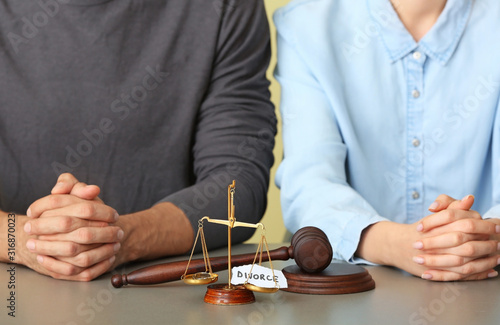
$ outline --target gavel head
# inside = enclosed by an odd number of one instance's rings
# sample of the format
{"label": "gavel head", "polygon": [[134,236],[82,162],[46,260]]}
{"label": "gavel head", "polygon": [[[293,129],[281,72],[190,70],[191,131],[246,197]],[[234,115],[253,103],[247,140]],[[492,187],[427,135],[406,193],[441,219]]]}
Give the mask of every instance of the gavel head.
{"label": "gavel head", "polygon": [[292,256],[301,270],[307,273],[318,273],[322,271],[331,264],[333,253],[331,245],[325,233],[317,227],[305,227],[298,230],[293,236],[291,240]]}

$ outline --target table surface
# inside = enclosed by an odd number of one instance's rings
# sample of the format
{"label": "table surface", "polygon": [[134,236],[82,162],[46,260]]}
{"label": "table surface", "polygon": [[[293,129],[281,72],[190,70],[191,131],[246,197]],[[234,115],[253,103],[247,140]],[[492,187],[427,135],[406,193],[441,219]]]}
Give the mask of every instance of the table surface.
{"label": "table surface", "polygon": [[[22,266],[15,265],[15,295],[16,307],[15,318],[8,315],[10,270],[13,265],[0,264],[0,293],[1,303],[0,324],[219,324],[247,325],[260,324],[362,324],[500,324],[500,278],[481,281],[441,283],[426,281],[393,268],[377,266],[365,266],[376,282],[376,289],[366,292],[341,295],[307,295],[279,291],[273,294],[256,293],[256,303],[237,306],[219,306],[203,303],[206,285],[196,286],[186,285],[181,281],[151,286],[132,286],[116,289],[111,286],[110,279],[113,274],[130,272],[142,267],[168,261],[181,260],[186,258],[179,257],[158,261],[127,265],[88,283],[73,282],[57,280],[41,275]],[[256,245],[238,245],[233,248],[233,254],[249,253],[256,249]],[[280,268],[294,264],[293,260],[285,261],[273,261],[274,268]],[[226,255],[226,250],[217,250],[210,253],[210,257]],[[220,282],[227,282],[227,271],[218,272]],[[271,250],[282,245],[270,245]]]}

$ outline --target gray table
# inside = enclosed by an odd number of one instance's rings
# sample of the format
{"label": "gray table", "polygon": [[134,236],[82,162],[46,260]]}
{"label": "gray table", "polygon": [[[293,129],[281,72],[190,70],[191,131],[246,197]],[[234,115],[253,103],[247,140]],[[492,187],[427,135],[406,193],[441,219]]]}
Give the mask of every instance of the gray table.
{"label": "gray table", "polygon": [[[297,294],[280,291],[274,294],[256,293],[256,303],[239,306],[215,306],[202,302],[207,286],[189,286],[180,281],[154,286],[130,286],[119,289],[113,288],[110,283],[111,273],[89,283],[80,283],[55,280],[38,274],[21,266],[16,266],[15,279],[16,318],[8,317],[10,291],[8,287],[10,265],[0,264],[0,295],[1,303],[0,324],[199,324],[229,324],[242,325],[265,324],[474,324],[500,324],[500,279],[461,283],[436,283],[422,280],[395,269],[384,267],[366,267],[376,282],[376,289],[368,292],[344,295],[332,295],[326,296]],[[144,266],[155,263],[131,264],[112,273],[127,273]],[[252,244],[233,247],[234,254],[253,252],[256,247]],[[274,265],[277,269],[294,263],[290,260],[285,262],[275,261]],[[227,281],[227,271],[219,272],[219,282]],[[225,255],[225,249],[211,252],[211,257]],[[175,258],[164,261],[178,260],[183,258]],[[271,245],[273,249],[279,245]]]}

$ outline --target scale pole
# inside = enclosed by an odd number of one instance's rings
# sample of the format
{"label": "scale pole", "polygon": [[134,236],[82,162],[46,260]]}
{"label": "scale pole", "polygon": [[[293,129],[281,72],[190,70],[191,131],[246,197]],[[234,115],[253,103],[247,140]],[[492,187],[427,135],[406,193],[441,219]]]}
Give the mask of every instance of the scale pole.
{"label": "scale pole", "polygon": [[233,228],[235,221],[234,214],[234,196],[235,182],[233,179],[232,185],[231,183],[228,187],[228,223],[229,221],[228,228],[228,278],[229,276],[228,284],[228,288],[231,289],[232,288],[231,283],[232,270],[231,263],[231,229]]}
{"label": "scale pole", "polygon": [[231,229],[232,228],[228,227],[228,243],[229,241],[228,248],[228,278],[229,276],[228,283],[228,288],[231,289],[231,278],[232,274],[231,269]]}

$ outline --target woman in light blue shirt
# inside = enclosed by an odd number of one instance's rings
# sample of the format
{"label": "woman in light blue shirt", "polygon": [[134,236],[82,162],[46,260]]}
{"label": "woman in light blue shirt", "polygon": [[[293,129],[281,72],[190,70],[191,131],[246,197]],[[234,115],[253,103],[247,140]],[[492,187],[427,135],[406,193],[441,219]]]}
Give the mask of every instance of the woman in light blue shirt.
{"label": "woman in light blue shirt", "polygon": [[326,232],[333,246],[336,258],[355,263],[375,263],[395,266],[426,279],[438,281],[483,279],[499,275],[493,268],[500,263],[499,247],[500,219],[500,65],[500,2],[496,0],[365,0],[294,0],[276,13],[274,18],[278,31],[278,62],[276,76],[282,87],[282,111],[284,146],[284,159],[278,170],[276,180],[281,192],[285,224],[292,233],[304,226],[317,226]]}

